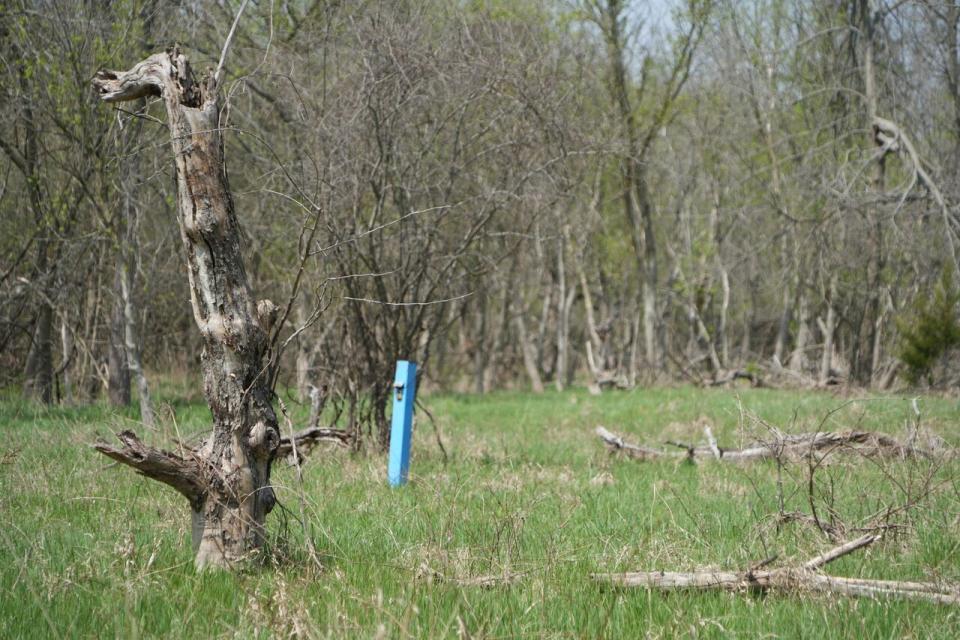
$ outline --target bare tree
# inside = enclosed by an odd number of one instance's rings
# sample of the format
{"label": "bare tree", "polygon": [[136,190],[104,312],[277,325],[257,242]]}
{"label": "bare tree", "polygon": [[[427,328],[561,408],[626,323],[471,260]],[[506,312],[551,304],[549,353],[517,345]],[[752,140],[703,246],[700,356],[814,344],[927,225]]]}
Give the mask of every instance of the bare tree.
{"label": "bare tree", "polygon": [[[694,54],[701,39],[712,5],[708,0],[689,0],[686,4],[686,24],[672,54],[665,77],[661,80],[655,79],[654,59],[647,55],[640,63],[641,77],[635,86],[631,81],[628,53],[631,39],[628,30],[629,3],[622,0],[591,0],[587,5],[588,16],[600,29],[607,49],[609,93],[618,116],[623,138],[619,160],[622,179],[623,206],[636,255],[642,289],[644,346],[647,366],[659,370],[663,362],[663,339],[659,317],[658,290],[658,256],[654,222],[655,214],[649,168],[654,149],[654,143],[661,130],[675,115],[675,104],[690,75]],[[644,103],[652,115],[642,120],[637,115],[639,103]],[[663,82],[661,87],[652,87],[659,81]]]}

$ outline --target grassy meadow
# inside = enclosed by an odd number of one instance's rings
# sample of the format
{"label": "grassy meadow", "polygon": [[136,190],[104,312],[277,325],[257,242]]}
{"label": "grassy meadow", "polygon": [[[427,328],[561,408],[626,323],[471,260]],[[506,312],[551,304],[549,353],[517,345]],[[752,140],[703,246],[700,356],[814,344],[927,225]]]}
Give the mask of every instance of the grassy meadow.
{"label": "grassy meadow", "polygon": [[[913,416],[909,398],[759,390],[707,390],[679,387],[616,392],[594,397],[582,391],[424,396],[450,455],[444,464],[431,424],[420,416],[415,437],[411,483],[393,490],[385,482],[385,456],[318,447],[303,467],[301,492],[294,468],[277,462],[273,478],[282,506],[270,515],[271,558],[235,574],[196,574],[192,566],[188,505],[175,491],[113,464],[86,445],[121,428],[137,428],[134,410],[119,413],[102,406],[51,409],[23,403],[11,392],[0,398],[0,638],[306,637],[395,638],[763,637],[950,638],[960,637],[960,608],[918,602],[843,598],[813,594],[665,593],[607,588],[589,578],[594,571],[689,570],[702,566],[742,570],[776,553],[778,566],[800,561],[835,545],[805,521],[778,523],[777,467],[771,462],[742,465],[666,461],[642,463],[610,456],[592,431],[599,423],[640,443],[659,445],[667,439],[699,443],[707,421],[723,447],[767,435],[753,415],[789,433],[815,430],[830,410],[823,429],[865,428],[903,437]],[[816,503],[823,517],[847,528],[849,538],[876,512],[934,490],[916,506],[896,516],[884,541],[827,566],[830,574],[885,579],[960,580],[960,462],[880,461],[837,455],[815,475]],[[207,429],[208,414],[195,380],[162,387],[162,426],[154,432],[137,431],[150,443],[164,446]],[[960,446],[960,406],[955,399],[920,398],[923,429]],[[794,463],[782,470],[784,510],[809,512],[806,465]],[[488,575],[515,576],[515,581],[493,587],[463,586],[460,581]],[[300,512],[320,558],[318,563],[307,552]],[[305,420],[306,408],[287,401],[296,422]]]}

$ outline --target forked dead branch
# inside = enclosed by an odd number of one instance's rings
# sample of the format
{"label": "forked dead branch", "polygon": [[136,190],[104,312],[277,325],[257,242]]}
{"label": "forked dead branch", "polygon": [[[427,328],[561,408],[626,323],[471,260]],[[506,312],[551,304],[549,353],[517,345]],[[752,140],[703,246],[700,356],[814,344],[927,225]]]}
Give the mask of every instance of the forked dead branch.
{"label": "forked dead branch", "polygon": [[826,564],[880,540],[880,535],[868,534],[838,546],[799,565],[774,569],[762,569],[774,560],[764,561],[745,571],[727,571],[708,569],[700,569],[690,572],[671,572],[659,571],[593,574],[594,579],[617,587],[665,590],[722,590],[739,592],[772,590],[786,592],[811,591],[858,597],[886,597],[923,600],[940,604],[960,605],[960,585],[838,577],[824,574],[819,571]]}
{"label": "forked dead branch", "polygon": [[602,426],[598,426],[595,431],[612,453],[620,453],[635,460],[644,461],[663,459],[715,460],[729,462],[748,462],[765,459],[776,459],[799,458],[816,453],[849,452],[867,456],[928,457],[932,452],[899,441],[886,434],[855,430],[836,432],[818,432],[780,436],[767,442],[754,442],[742,448],[723,448],[718,445],[709,427],[704,430],[708,445],[694,445],[670,441],[666,442],[686,451],[673,451],[639,445],[625,440]]}

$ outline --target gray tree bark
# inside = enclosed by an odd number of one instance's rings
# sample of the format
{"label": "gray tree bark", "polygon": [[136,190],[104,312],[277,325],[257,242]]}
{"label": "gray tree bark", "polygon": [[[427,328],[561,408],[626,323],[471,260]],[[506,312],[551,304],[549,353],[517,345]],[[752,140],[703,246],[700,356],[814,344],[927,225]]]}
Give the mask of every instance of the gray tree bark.
{"label": "gray tree bark", "polygon": [[244,268],[240,246],[240,232],[225,169],[219,117],[220,105],[215,78],[196,83],[186,58],[175,49],[148,57],[127,72],[99,71],[92,82],[105,102],[129,101],[152,95],[163,97],[176,167],[178,219],[185,254],[194,319],[203,337],[202,365],[205,395],[213,417],[213,433],[194,454],[184,458],[144,446],[131,434],[122,434],[123,448],[97,443],[97,450],[177,489],[188,498],[192,511],[196,567],[231,567],[263,544],[265,518],[276,502],[270,482],[271,465],[280,439],[264,362],[269,330],[277,308],[268,301],[255,302]]}

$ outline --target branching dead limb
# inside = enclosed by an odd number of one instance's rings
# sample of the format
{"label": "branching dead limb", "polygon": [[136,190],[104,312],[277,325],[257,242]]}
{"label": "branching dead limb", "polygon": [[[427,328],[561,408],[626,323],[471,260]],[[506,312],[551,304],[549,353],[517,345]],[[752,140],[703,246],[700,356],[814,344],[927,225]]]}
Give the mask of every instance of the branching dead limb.
{"label": "branching dead limb", "polygon": [[416,575],[417,579],[424,580],[430,583],[439,582],[447,583],[462,587],[494,588],[500,586],[509,586],[521,580],[525,574],[508,571],[496,574],[462,577],[447,576],[424,565],[418,569]]}
{"label": "branching dead limb", "polygon": [[702,569],[691,572],[667,572],[661,571],[593,574],[593,579],[616,587],[667,590],[690,589],[698,590],[717,589],[731,591],[760,591],[773,590],[785,592],[814,591],[858,597],[888,597],[923,600],[941,604],[960,604],[960,585],[837,577],[821,574],[818,570],[826,564],[880,540],[880,535],[868,534],[838,546],[797,566],[766,570],[758,570],[759,565],[746,571],[721,571]]}
{"label": "branching dead limb", "polygon": [[207,483],[204,477],[203,467],[199,458],[179,456],[170,452],[145,445],[132,431],[126,430],[116,434],[123,446],[117,447],[100,440],[92,445],[99,452],[117,461],[133,468],[142,475],[171,486],[188,499],[194,508],[201,504]]}
{"label": "branching dead limb", "polygon": [[[123,446],[119,447],[103,441],[97,441],[91,446],[99,452],[134,469],[142,475],[170,486],[186,497],[193,506],[202,500],[211,471],[206,469],[204,461],[209,445],[208,439],[196,447],[181,446],[183,456],[144,444],[134,432],[125,430],[116,434]],[[324,441],[335,443],[342,446],[350,446],[353,437],[346,431],[340,429],[313,427],[293,434],[298,454],[301,458],[310,453],[317,444]],[[277,458],[287,458],[293,454],[293,442],[290,436],[282,436],[276,451]]]}
{"label": "branching dead limb", "polygon": [[739,449],[727,449],[719,447],[710,433],[707,437],[708,445],[693,446],[671,443],[686,449],[686,453],[667,451],[630,443],[601,426],[597,426],[596,433],[606,444],[612,452],[622,453],[634,459],[645,461],[656,459],[688,459],[692,460],[713,459],[732,462],[744,462],[762,459],[786,458],[807,456],[814,452],[851,451],[867,456],[894,456],[898,457],[929,456],[930,452],[904,444],[885,434],[854,430],[839,432],[820,432],[792,435],[782,435],[772,442],[756,442]]}
{"label": "branching dead limb", "polygon": [[286,457],[292,455],[294,442],[298,454],[301,458],[308,454],[316,444],[325,441],[348,447],[352,444],[352,435],[345,430],[332,428],[311,427],[294,434],[292,441],[290,436],[283,436],[280,440],[276,453],[277,457]]}

